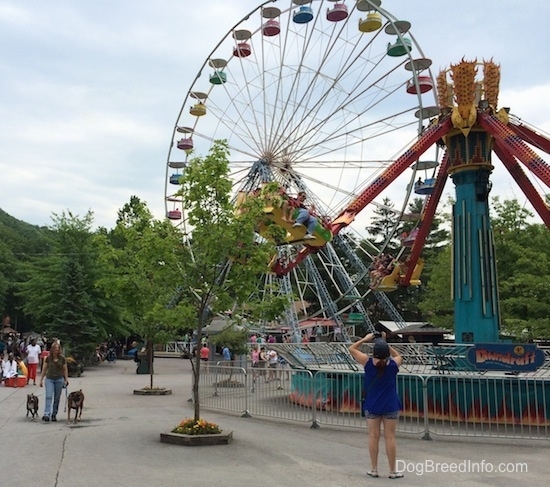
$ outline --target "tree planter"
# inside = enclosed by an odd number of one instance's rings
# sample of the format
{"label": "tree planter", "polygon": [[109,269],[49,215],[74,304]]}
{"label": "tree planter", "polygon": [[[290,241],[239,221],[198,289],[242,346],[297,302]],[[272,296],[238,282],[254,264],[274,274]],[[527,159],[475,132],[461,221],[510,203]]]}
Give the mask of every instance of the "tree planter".
{"label": "tree planter", "polygon": [[135,395],[168,395],[172,394],[172,390],[170,389],[160,388],[162,389],[142,389],[134,390],[133,393]]}
{"label": "tree planter", "polygon": [[191,435],[169,432],[160,434],[160,442],[186,446],[197,446],[220,445],[228,444],[232,441],[233,431],[227,433],[196,435]]}

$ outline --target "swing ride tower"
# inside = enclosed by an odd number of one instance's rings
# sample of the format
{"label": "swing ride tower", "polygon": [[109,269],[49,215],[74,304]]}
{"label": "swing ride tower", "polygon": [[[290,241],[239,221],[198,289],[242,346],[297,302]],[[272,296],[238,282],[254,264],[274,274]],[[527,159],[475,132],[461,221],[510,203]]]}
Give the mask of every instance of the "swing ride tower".
{"label": "swing ride tower", "polygon": [[484,80],[476,81],[477,66],[475,62],[462,62],[451,67],[454,84],[448,84],[444,72],[438,79],[440,102],[441,107],[453,100],[457,103],[451,109],[452,128],[444,138],[449,159],[448,173],[456,188],[452,215],[453,257],[452,289],[455,317],[455,337],[457,342],[498,342],[500,324],[496,263],[493,236],[489,214],[488,199],[491,187],[490,175],[493,170],[491,159],[493,136],[478,125],[477,106],[496,107],[499,81],[499,68],[493,63],[484,63]]}

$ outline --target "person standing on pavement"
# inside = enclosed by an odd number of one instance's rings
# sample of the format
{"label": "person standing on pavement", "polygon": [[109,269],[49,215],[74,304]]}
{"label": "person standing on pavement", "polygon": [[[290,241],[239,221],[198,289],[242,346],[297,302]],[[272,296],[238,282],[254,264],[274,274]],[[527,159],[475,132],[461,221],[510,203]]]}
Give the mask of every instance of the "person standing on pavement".
{"label": "person standing on pavement", "polygon": [[28,385],[32,378],[34,386],[36,384],[36,379],[37,369],[41,352],[41,346],[37,345],[37,341],[36,337],[32,337],[30,342],[26,348],[27,360],[28,372],[27,383]]}
{"label": "person standing on pavement", "polygon": [[279,379],[278,374],[278,353],[274,350],[270,350],[267,355],[268,359],[268,381],[275,381]]}
{"label": "person standing on pavement", "polygon": [[265,381],[267,381],[266,369],[268,364],[268,360],[266,351],[265,347],[261,346],[258,353],[257,362],[257,366],[256,364],[257,371],[254,378],[261,377],[263,376]]}
{"label": "person standing on pavement", "polygon": [[205,368],[205,372],[208,373],[209,371],[208,363],[210,355],[210,350],[206,343],[204,343],[201,348],[200,351],[200,359],[204,364]]}
{"label": "person standing on pavement", "polygon": [[[361,406],[367,419],[367,423],[369,438],[369,452],[371,463],[371,470],[366,474],[372,477],[379,477],[377,464],[378,460],[380,433],[383,425],[385,443],[390,472],[388,477],[392,479],[402,478],[404,473],[396,471],[396,456],[397,452],[395,435],[401,404],[397,391],[397,374],[402,361],[402,355],[385,341],[385,333],[380,337],[375,339],[375,334],[371,333],[353,343],[349,348],[350,353],[356,361],[364,367],[363,402]],[[374,341],[372,357],[361,351],[361,345]]]}
{"label": "person standing on pavement", "polygon": [[232,367],[233,363],[232,361],[233,359],[233,355],[228,345],[225,345],[222,350],[222,357],[223,361],[222,365],[227,368],[225,372],[222,373],[228,373],[229,377],[228,381],[229,380],[231,379],[233,371]]}
{"label": "person standing on pavement", "polygon": [[42,387],[45,379],[45,406],[44,413],[42,420],[46,422],[50,421],[57,421],[56,417],[58,411],[61,393],[63,388],[69,386],[67,361],[61,352],[61,345],[56,341],[51,345],[50,354],[45,358],[40,383],[40,387]]}
{"label": "person standing on pavement", "polygon": [[231,365],[231,359],[232,361],[231,352],[228,346],[226,345],[225,345],[222,350],[222,357],[224,361],[227,366]]}

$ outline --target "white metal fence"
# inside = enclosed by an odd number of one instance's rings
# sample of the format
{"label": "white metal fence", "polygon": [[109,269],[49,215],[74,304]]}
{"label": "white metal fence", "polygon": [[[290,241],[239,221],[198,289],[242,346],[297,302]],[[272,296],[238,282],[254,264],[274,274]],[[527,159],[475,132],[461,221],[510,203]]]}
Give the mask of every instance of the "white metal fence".
{"label": "white metal fence", "polygon": [[[398,377],[398,389],[403,405],[397,431],[421,435],[425,439],[430,439],[432,435],[550,439],[550,382],[549,378],[502,376],[437,374],[431,375],[400,373]],[[365,421],[360,412],[362,373],[355,371],[335,370],[322,371],[279,369],[258,369],[211,364],[201,371],[199,392],[202,407],[235,412],[247,416],[260,416],[300,422],[315,428],[322,425],[365,428]]]}
{"label": "white metal fence", "polygon": [[[480,372],[472,367],[466,358],[470,345],[444,344],[435,346],[427,344],[393,344],[399,350],[404,360],[398,376],[398,392],[403,404],[398,427],[398,431],[419,435],[428,440],[433,435],[550,439],[550,347],[541,347],[546,357],[545,364],[535,372],[514,374]],[[329,426],[365,428],[365,421],[360,414],[360,403],[363,374],[361,368],[349,355],[346,343],[311,343],[307,344],[265,344],[287,360],[286,368],[270,369],[253,369],[244,356],[231,367],[223,364],[203,363],[200,386],[201,404],[206,407],[235,412],[247,416],[260,416],[300,422],[314,427]],[[165,352],[181,357],[189,348],[189,343],[173,342],[166,345]]]}

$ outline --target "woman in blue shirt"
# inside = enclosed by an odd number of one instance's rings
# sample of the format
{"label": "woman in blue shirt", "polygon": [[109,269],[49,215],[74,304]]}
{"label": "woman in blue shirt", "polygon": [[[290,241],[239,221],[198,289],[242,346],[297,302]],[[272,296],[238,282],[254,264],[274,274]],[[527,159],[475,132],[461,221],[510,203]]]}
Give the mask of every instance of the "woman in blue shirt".
{"label": "woman in blue shirt", "polygon": [[[367,474],[372,477],[378,477],[378,459],[380,434],[382,423],[390,472],[389,477],[393,479],[403,477],[403,473],[396,470],[396,444],[395,435],[401,404],[397,391],[397,373],[402,362],[402,358],[398,351],[388,345],[385,339],[385,333],[378,339],[373,333],[369,334],[352,344],[349,348],[350,353],[356,361],[364,367],[365,374],[364,378],[363,393],[365,397],[362,406],[366,417],[369,436],[369,453],[371,461],[371,469]],[[362,344],[374,342],[372,357],[361,351]]]}

